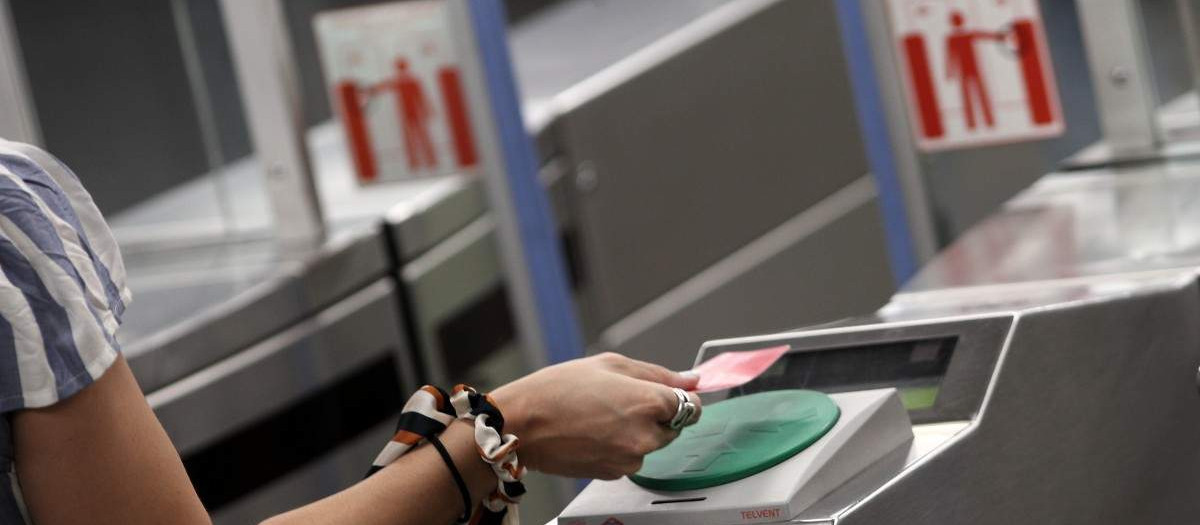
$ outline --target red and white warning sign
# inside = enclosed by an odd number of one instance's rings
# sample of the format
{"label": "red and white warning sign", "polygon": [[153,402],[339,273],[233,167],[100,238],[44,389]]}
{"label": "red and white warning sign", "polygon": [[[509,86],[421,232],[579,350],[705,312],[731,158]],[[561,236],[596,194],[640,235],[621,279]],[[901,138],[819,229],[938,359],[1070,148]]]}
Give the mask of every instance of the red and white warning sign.
{"label": "red and white warning sign", "polygon": [[904,78],[914,135],[921,150],[932,151],[1047,138],[1060,135],[1065,128],[1037,0],[888,0],[897,60]]}
{"label": "red and white warning sign", "polygon": [[342,125],[357,177],[362,183],[463,172],[475,168],[479,160],[457,58],[449,32],[445,2],[426,0],[337,10],[318,15],[314,24],[332,103]]}

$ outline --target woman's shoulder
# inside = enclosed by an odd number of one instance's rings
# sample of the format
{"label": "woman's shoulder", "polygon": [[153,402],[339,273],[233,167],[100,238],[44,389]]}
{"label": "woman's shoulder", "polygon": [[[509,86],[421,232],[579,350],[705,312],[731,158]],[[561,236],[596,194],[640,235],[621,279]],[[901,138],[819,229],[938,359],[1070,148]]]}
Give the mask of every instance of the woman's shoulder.
{"label": "woman's shoulder", "polygon": [[62,162],[40,149],[30,145],[0,140],[0,412],[50,405],[77,392],[104,373],[117,356],[116,330],[130,297],[125,281],[124,269],[116,243],[99,210],[79,180]]}

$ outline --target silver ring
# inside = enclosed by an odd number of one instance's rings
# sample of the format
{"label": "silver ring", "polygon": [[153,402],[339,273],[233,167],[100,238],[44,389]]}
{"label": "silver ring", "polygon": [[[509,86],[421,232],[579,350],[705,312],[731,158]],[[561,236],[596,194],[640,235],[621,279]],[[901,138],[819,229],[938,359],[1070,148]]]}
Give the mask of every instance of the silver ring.
{"label": "silver ring", "polygon": [[673,391],[678,399],[678,404],[676,413],[667,426],[673,430],[679,430],[688,425],[692,420],[697,410],[696,405],[691,402],[687,392],[679,388],[672,388]]}

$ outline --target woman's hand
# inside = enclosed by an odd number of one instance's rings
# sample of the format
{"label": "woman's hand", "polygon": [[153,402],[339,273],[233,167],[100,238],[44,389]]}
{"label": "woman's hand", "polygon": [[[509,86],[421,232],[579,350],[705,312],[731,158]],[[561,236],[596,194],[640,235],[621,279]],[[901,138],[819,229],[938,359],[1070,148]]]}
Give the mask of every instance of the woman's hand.
{"label": "woman's hand", "polygon": [[[553,474],[581,478],[613,479],[639,471],[645,455],[670,443],[679,433],[666,425],[677,413],[679,401],[672,388],[693,389],[699,377],[670,371],[660,366],[631,359],[618,354],[607,353],[546,368],[502,387],[491,394],[505,416],[505,433],[515,434],[520,440],[520,460],[531,469]],[[701,400],[694,394],[689,394],[690,400],[699,408]],[[698,410],[692,422],[699,418]]]}

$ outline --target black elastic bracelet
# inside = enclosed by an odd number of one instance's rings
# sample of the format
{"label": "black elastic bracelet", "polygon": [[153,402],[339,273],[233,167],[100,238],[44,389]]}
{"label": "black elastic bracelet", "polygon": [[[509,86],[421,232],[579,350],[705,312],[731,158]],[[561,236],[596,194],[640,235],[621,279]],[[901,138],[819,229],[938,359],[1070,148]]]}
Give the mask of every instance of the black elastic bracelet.
{"label": "black elastic bracelet", "polygon": [[457,523],[467,523],[471,517],[471,497],[468,489],[456,465],[448,452],[440,441],[437,436],[430,436],[425,439],[431,443],[441,456],[450,471],[455,482],[459,489],[463,499],[464,509],[464,514],[458,519]]}

